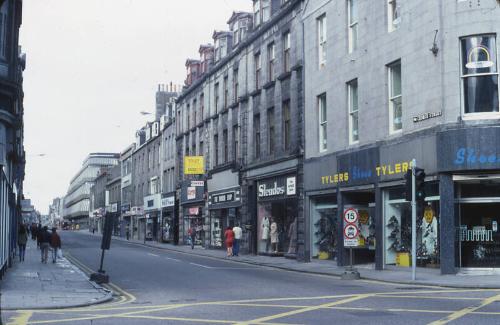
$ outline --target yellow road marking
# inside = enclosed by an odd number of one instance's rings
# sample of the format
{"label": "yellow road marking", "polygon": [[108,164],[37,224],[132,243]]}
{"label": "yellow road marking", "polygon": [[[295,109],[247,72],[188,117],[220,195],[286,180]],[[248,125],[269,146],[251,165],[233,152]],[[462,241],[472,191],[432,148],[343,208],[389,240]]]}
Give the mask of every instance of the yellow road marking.
{"label": "yellow road marking", "polygon": [[23,325],[27,324],[33,313],[32,311],[18,311],[19,315],[15,317],[11,318],[13,319],[6,324],[8,325]]}
{"label": "yellow road marking", "polygon": [[434,322],[433,322],[428,325],[442,325],[457,319],[465,316],[494,302],[500,300],[500,295],[496,295],[483,300],[480,305],[467,307],[452,313],[448,316],[444,318]]}
{"label": "yellow road marking", "polygon": [[408,295],[377,295],[374,297],[391,298],[395,298],[416,299],[426,299],[447,300],[482,300],[485,298],[469,297],[462,297],[442,296],[428,296]]}
{"label": "yellow road marking", "polygon": [[327,303],[315,306],[310,306],[296,310],[281,313],[265,317],[258,318],[253,320],[236,323],[236,325],[240,325],[261,324],[267,321],[285,317],[299,314],[324,308],[326,307],[330,307],[347,303],[367,298],[373,295],[371,294],[361,294],[350,298],[345,299],[338,301]]}
{"label": "yellow road marking", "polygon": [[[164,320],[172,320],[181,321],[192,322],[213,323],[230,324],[234,324],[238,322],[239,321],[231,320],[222,320],[204,319],[186,318],[172,317],[150,316],[127,316],[124,318],[139,318],[143,319]],[[269,325],[298,325],[300,324],[280,323],[260,323],[258,324]]]}
{"label": "yellow road marking", "polygon": [[[112,291],[118,292],[120,295],[120,299],[119,301],[106,304],[108,306],[112,306],[121,305],[127,303],[131,303],[135,301],[136,297],[116,285],[112,283],[102,284],[102,286]],[[64,255],[70,260],[70,262],[74,264],[81,269],[85,273],[88,275],[95,272],[69,253],[65,253],[68,255]],[[92,309],[92,307],[87,307],[87,309]]]}

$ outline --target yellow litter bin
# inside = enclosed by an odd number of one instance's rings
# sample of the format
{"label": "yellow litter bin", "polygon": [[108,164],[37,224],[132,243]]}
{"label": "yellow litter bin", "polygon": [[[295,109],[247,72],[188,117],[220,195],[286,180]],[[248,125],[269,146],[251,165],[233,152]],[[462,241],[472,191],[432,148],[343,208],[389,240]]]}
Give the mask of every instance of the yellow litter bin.
{"label": "yellow litter bin", "polygon": [[410,254],[407,252],[398,252],[396,256],[396,265],[399,266],[405,267],[409,267],[411,263],[410,260]]}

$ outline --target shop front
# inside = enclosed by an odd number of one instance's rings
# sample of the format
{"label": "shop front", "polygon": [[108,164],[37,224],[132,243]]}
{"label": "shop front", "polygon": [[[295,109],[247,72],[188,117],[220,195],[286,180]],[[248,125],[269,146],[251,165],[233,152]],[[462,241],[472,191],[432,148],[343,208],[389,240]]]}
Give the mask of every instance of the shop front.
{"label": "shop front", "polygon": [[189,180],[183,182],[181,186],[181,211],[182,213],[180,223],[179,238],[182,238],[182,243],[186,245],[190,243],[190,239],[188,235],[188,231],[190,228],[194,230],[195,234],[195,245],[205,245],[205,233],[209,226],[207,218],[204,215],[205,211],[204,207],[205,201],[204,202],[205,190],[205,181],[199,180]]}
{"label": "shop front", "polygon": [[161,211],[161,194],[157,193],[159,194],[154,194],[144,197],[144,214],[145,218],[144,223],[144,235],[146,240],[158,241],[161,235],[160,232],[159,222]]}
{"label": "shop front", "polygon": [[279,256],[295,257],[297,252],[297,212],[298,208],[296,182],[296,174],[289,174],[260,180],[257,181],[257,252],[262,255]]}
{"label": "shop front", "polygon": [[208,193],[208,207],[210,215],[210,221],[209,244],[210,248],[223,248],[224,238],[224,232],[227,227],[233,227],[238,223],[237,221],[241,204],[241,196],[240,198],[241,191],[240,187],[234,187]]}
{"label": "shop front", "polygon": [[161,241],[167,243],[174,243],[174,235],[178,230],[178,217],[175,212],[175,191],[170,193],[162,194],[161,203],[162,218],[161,219]]}
{"label": "shop front", "polygon": [[224,248],[224,233],[227,227],[233,227],[237,224],[241,223],[240,217],[241,203],[241,188],[239,184],[239,175],[238,171],[233,171],[230,165],[228,168],[210,173],[209,177],[207,180],[209,220],[209,230],[206,238],[208,247],[215,248]]}
{"label": "shop front", "polygon": [[388,144],[337,155],[330,155],[305,161],[305,178],[306,202],[310,232],[309,249],[311,258],[336,260],[338,265],[346,265],[348,261],[347,251],[344,247],[343,220],[344,211],[355,210],[358,217],[356,226],[359,230],[358,243],[354,250],[354,264],[382,269],[393,266],[409,268],[411,259],[411,203],[405,199],[405,180],[404,176],[409,169],[411,160],[415,158],[419,167],[424,169],[427,175],[425,182],[425,198],[417,210],[417,265],[423,267],[440,267],[440,201],[436,157],[436,136],[428,135],[395,144]]}
{"label": "shop front", "polygon": [[458,272],[488,274],[500,274],[500,232],[499,228],[500,218],[500,141],[500,128],[491,126],[463,129],[447,130],[438,134],[438,144],[443,149],[440,153],[439,167],[441,180],[440,187],[442,195],[441,212],[442,218],[441,237],[443,273],[454,273]]}
{"label": "shop front", "polygon": [[130,238],[131,234],[131,207],[130,203],[125,203],[127,204],[121,204],[120,226],[120,237]]}
{"label": "shop front", "polygon": [[141,240],[143,240],[144,228],[145,225],[144,216],[143,206],[133,206],[131,207],[130,216],[131,221],[130,228],[130,235],[132,239]]}

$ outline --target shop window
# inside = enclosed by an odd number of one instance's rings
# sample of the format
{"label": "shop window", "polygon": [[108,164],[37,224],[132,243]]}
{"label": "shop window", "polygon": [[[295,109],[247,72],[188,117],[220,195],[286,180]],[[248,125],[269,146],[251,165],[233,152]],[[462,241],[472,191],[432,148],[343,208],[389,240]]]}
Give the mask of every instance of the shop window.
{"label": "shop window", "polygon": [[[338,232],[338,216],[337,207],[335,204],[323,202],[314,202],[312,218],[312,257],[320,259],[329,259],[333,260],[337,258]],[[330,202],[336,202],[335,197],[330,198]]]}
{"label": "shop window", "polygon": [[[405,200],[403,194],[404,189],[401,187],[386,190],[384,193],[384,220],[385,264],[389,265],[406,266],[411,266],[411,252],[412,214],[411,203]],[[439,267],[439,197],[432,195],[437,193],[439,186],[435,183],[428,183],[426,186],[426,196],[424,204],[417,209],[417,266],[424,267]]]}
{"label": "shop window", "polygon": [[499,229],[500,219],[500,190],[499,181],[494,179],[489,180],[469,180],[462,182],[455,183],[456,202],[455,209],[456,237],[456,266],[464,268],[500,268],[500,233]]}
{"label": "shop window", "polygon": [[296,214],[297,208],[297,203],[296,199],[286,199],[284,200],[277,200],[269,202],[261,202],[257,204],[258,222],[258,254],[282,255],[287,254],[296,254],[297,226]]}
{"label": "shop window", "polygon": [[462,71],[461,69],[463,100],[463,111],[465,115],[469,114],[488,113],[499,113],[499,92],[497,62],[496,43],[495,35],[480,35],[463,38],[461,40]]}

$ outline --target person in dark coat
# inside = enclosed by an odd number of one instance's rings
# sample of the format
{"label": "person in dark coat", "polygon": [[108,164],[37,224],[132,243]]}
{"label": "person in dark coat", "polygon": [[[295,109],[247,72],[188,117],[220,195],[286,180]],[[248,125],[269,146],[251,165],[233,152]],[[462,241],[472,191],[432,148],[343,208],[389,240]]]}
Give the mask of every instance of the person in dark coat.
{"label": "person in dark coat", "polygon": [[53,226],[50,240],[50,245],[52,249],[52,257],[53,263],[56,263],[57,259],[58,250],[62,249],[61,248],[61,240],[59,234],[55,231],[58,230],[54,227]]}
{"label": "person in dark coat", "polygon": [[42,263],[47,263],[49,247],[50,245],[50,239],[51,235],[48,231],[48,227],[44,226],[39,233],[39,237],[38,235],[41,252],[41,259]]}
{"label": "person in dark coat", "polygon": [[28,240],[28,234],[25,225],[21,224],[19,228],[18,235],[19,258],[19,262],[24,262],[25,252],[26,248],[26,244]]}

